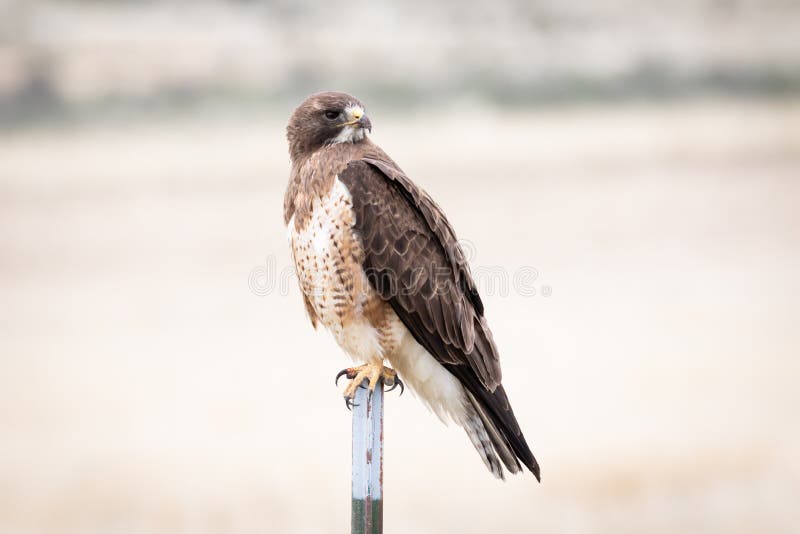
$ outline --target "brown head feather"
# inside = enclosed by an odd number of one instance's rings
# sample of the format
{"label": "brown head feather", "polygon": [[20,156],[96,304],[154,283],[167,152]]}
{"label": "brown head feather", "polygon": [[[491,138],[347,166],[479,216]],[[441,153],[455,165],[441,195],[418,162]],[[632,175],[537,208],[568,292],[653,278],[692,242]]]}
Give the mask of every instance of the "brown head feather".
{"label": "brown head feather", "polygon": [[287,128],[287,136],[291,158],[295,162],[307,157],[316,150],[335,139],[342,130],[342,123],[345,122],[344,113],[345,108],[357,106],[364,108],[363,104],[356,98],[348,94],[340,92],[322,92],[311,95],[296,108],[289,121]]}

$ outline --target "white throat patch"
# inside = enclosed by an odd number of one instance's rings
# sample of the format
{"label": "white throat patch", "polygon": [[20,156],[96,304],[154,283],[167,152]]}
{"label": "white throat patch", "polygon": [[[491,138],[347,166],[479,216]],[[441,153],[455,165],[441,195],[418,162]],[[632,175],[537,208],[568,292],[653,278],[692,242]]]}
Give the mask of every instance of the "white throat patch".
{"label": "white throat patch", "polygon": [[[333,139],[332,144],[349,142],[353,143],[361,141],[366,137],[368,133],[364,128],[351,126],[344,126],[339,134]],[[345,108],[344,112],[348,121],[354,120],[356,116],[359,118],[364,116],[364,111],[361,106],[353,105]]]}
{"label": "white throat patch", "polygon": [[367,131],[361,127],[345,126],[338,135],[333,139],[333,144],[349,142],[354,143],[362,140],[367,136]]}

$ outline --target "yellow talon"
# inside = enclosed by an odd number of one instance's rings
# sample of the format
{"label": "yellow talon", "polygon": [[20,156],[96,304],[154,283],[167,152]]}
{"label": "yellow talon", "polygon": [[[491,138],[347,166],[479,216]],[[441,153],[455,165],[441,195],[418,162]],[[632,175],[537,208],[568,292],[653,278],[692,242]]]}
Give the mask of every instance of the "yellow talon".
{"label": "yellow talon", "polygon": [[356,390],[361,385],[365,379],[368,379],[368,387],[370,391],[374,391],[380,379],[383,379],[385,385],[392,387],[397,380],[397,373],[393,369],[383,366],[382,363],[369,363],[361,366],[346,369],[337,376],[337,380],[343,374],[347,376],[351,381],[345,389],[343,394],[346,399],[354,399]]}

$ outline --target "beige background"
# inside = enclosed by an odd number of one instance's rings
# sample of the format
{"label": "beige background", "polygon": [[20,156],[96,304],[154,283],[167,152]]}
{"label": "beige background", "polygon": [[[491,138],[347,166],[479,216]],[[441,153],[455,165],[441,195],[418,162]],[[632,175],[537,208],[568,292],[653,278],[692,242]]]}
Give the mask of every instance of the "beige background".
{"label": "beige background", "polygon": [[[489,320],[500,348],[507,391],[542,468],[541,486],[529,475],[500,483],[490,477],[460,429],[444,427],[410,395],[388,397],[386,411],[385,532],[591,532],[790,533],[799,525],[800,466],[798,297],[800,293],[800,102],[795,93],[743,95],[700,93],[687,97],[497,105],[465,95],[415,102],[365,98],[377,141],[442,204],[471,253],[474,271],[509,277],[506,292],[479,275]],[[349,362],[327,333],[312,331],[291,273],[280,207],[289,164],[282,131],[287,117],[304,93],[296,88],[273,100],[159,107],[150,100],[84,106],[62,95],[58,109],[8,119],[0,132],[0,531],[11,534],[345,532],[349,528],[349,417],[332,377]],[[534,295],[524,295],[512,281],[535,267]],[[17,109],[31,96],[30,88],[4,96]],[[760,49],[764,57],[780,57],[777,34]],[[90,5],[86,17],[119,12]],[[48,17],[58,13],[52,4],[36,3]],[[239,7],[215,5],[236,20]],[[160,28],[150,18],[140,28]],[[103,49],[88,38],[88,50]]]}

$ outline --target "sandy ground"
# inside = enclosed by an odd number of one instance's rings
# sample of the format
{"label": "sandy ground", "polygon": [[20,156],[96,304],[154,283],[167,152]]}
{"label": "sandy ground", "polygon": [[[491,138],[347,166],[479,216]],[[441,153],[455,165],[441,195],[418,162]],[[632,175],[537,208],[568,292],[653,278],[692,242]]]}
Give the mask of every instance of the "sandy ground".
{"label": "sandy ground", "polygon": [[[374,138],[440,201],[469,248],[503,359],[505,382],[518,417],[542,465],[543,484],[528,476],[500,483],[490,478],[460,429],[445,428],[410,395],[388,398],[386,420],[386,532],[794,533],[800,521],[800,426],[798,422],[800,247],[800,107],[797,102],[700,102],[659,107],[575,108],[553,111],[432,113],[421,109],[406,118],[373,110]],[[347,362],[328,334],[311,331],[292,277],[280,211],[288,165],[280,116],[204,114],[195,118],[42,128],[0,134],[0,530],[7,534],[345,532],[349,514],[349,416],[331,379]]]}

